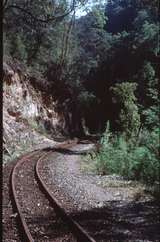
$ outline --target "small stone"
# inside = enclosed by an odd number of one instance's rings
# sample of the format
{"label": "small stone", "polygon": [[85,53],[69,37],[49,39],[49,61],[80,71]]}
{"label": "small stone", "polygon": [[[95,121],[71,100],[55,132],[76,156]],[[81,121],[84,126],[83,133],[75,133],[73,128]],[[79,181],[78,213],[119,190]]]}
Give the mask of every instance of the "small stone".
{"label": "small stone", "polygon": [[130,234],[130,231],[129,230],[125,230],[123,233],[123,234],[128,235]]}
{"label": "small stone", "polygon": [[120,196],[120,192],[118,192],[114,194],[116,195],[114,196]]}
{"label": "small stone", "polygon": [[10,215],[10,218],[16,218],[18,215],[18,213],[13,213],[15,214]]}
{"label": "small stone", "polygon": [[102,208],[104,206],[103,202],[99,202],[97,205],[98,208]]}

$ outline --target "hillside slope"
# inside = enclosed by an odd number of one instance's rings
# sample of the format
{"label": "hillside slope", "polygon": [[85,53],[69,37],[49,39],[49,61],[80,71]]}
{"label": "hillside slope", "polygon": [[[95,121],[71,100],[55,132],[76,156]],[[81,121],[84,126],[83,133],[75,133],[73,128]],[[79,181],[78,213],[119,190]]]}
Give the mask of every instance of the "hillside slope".
{"label": "hillside slope", "polygon": [[3,121],[4,163],[18,156],[22,153],[32,150],[38,147],[53,144],[53,136],[60,134],[60,125],[61,121],[59,116],[55,111],[54,103],[52,97],[48,96],[47,92],[43,92],[38,88],[33,86],[32,81],[33,77],[25,70],[16,63],[4,63],[3,68],[4,75],[3,76]]}

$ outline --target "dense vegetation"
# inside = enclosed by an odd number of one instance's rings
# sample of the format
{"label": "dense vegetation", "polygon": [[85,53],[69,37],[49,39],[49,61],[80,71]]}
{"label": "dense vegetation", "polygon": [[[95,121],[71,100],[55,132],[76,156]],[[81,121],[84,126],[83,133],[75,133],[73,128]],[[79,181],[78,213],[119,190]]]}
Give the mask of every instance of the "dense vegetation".
{"label": "dense vegetation", "polygon": [[[28,66],[33,75],[42,77],[46,80],[45,87],[55,98],[58,112],[63,112],[66,121],[65,134],[81,137],[89,133],[103,135],[101,142],[102,147],[99,153],[95,155],[98,170],[102,173],[113,172],[119,173],[125,176],[153,183],[159,180],[159,155],[158,151],[159,137],[158,130],[159,112],[158,85],[160,73],[158,66],[159,60],[159,49],[158,36],[159,32],[158,17],[158,1],[134,0],[108,0],[106,4],[98,4],[86,15],[80,18],[75,18],[76,6],[85,5],[86,1],[49,1],[28,1],[12,0],[4,2],[4,58],[12,57],[19,60]],[[107,121],[110,127],[106,129]]]}

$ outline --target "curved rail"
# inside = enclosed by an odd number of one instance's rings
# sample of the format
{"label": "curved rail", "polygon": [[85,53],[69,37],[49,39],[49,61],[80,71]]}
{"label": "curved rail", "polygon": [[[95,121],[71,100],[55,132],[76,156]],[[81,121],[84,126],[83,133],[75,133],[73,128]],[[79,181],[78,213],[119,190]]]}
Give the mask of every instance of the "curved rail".
{"label": "curved rail", "polygon": [[[15,184],[16,171],[17,167],[23,163],[27,159],[32,155],[30,153],[29,155],[22,157],[17,163],[13,169],[11,175],[11,187],[12,191],[15,204],[20,220],[23,230],[22,232],[23,232],[24,237],[25,241],[30,242],[34,242],[34,240],[31,234],[27,225],[24,217],[22,213],[20,205],[17,198]],[[34,154],[38,152],[36,151],[37,152],[32,152],[32,154]]]}
{"label": "curved rail", "polygon": [[[39,169],[40,163],[44,157],[41,157],[37,162],[35,167],[36,175],[41,186],[48,199],[54,207],[56,212],[62,219],[66,221],[72,231],[76,236],[78,240],[78,241],[83,242],[96,242],[79,224],[68,215],[63,207],[61,207],[61,206],[57,199],[53,196],[52,192],[47,186],[42,179],[40,173],[39,174]],[[68,148],[72,145],[66,145],[65,148]],[[63,147],[64,149],[64,146]]]}
{"label": "curved rail", "polygon": [[38,167],[42,159],[50,153],[57,149],[60,149],[69,148],[77,144],[77,140],[70,143],[66,142],[62,144],[54,146],[56,147],[51,148],[49,148],[49,152],[48,152],[44,154],[45,149],[33,151],[26,155],[21,158],[14,167],[11,174],[11,187],[15,204],[20,220],[23,231],[23,241],[26,242],[35,242],[35,241],[32,236],[25,220],[25,218],[22,212],[21,207],[18,201],[18,199],[16,193],[15,181],[16,177],[16,171],[19,166],[33,155],[38,154],[39,152],[43,152],[41,156],[38,160],[35,167],[37,179],[39,183],[39,184],[42,188],[48,199],[54,207],[56,213],[64,220],[65,220],[68,225],[70,225],[70,228],[80,242],[96,242],[93,238],[89,236],[87,232],[75,221],[69,216],[61,206],[57,200],[58,199],[54,198],[51,192],[47,187],[41,178],[39,173],[38,171]]}

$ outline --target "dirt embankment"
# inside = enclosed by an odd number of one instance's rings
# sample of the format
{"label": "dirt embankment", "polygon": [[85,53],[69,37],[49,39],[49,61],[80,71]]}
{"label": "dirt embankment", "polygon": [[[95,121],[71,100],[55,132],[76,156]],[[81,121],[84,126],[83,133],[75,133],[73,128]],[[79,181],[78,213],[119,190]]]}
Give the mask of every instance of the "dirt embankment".
{"label": "dirt embankment", "polygon": [[[47,90],[42,88],[44,83],[43,80],[36,80],[35,76],[34,79],[28,71],[16,63],[4,63],[3,66],[3,129],[4,155],[4,163],[32,149],[38,145],[45,144],[52,144],[52,137],[60,132],[61,126],[61,119],[55,111],[55,104],[52,97],[47,94]],[[42,84],[39,87],[34,85],[35,80],[36,81]]]}

